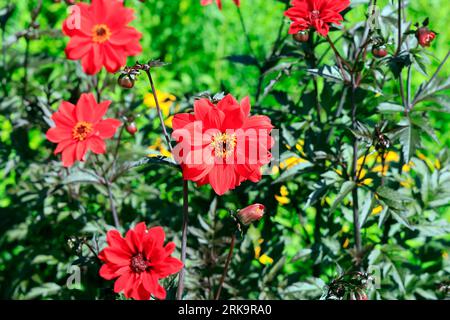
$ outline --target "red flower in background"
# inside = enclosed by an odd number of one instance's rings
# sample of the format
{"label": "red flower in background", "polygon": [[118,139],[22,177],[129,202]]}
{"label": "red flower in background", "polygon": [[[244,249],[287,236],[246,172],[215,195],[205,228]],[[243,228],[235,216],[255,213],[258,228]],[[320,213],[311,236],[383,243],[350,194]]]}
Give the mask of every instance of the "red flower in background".
{"label": "red flower in background", "polygon": [[[214,0],[201,0],[201,5],[204,6],[208,5],[213,3]],[[222,0],[215,0],[216,3],[220,10],[222,10]],[[233,0],[233,1],[239,8],[240,4],[240,0]]]}
{"label": "red flower in background", "polygon": [[49,129],[46,134],[47,139],[58,144],[54,154],[62,153],[62,159],[64,167],[71,167],[76,160],[80,161],[84,161],[86,152],[90,150],[97,154],[102,154],[106,152],[106,145],[103,139],[108,139],[113,137],[117,129],[121,124],[120,120],[112,119],[102,119],[106,113],[111,102],[107,101],[98,104],[92,94],[82,94],[76,106],[66,101],[62,102],[57,112],[52,115],[52,119],[56,126]]}
{"label": "red flower in background", "polygon": [[174,155],[182,167],[184,179],[194,181],[199,185],[210,184],[216,193],[220,195],[238,186],[244,181],[249,180],[255,183],[261,179],[260,167],[270,162],[271,155],[269,151],[274,144],[270,134],[273,127],[269,118],[265,116],[250,116],[250,102],[248,96],[238,103],[232,95],[228,95],[215,105],[208,99],[197,100],[194,104],[194,114],[185,113],[174,115],[173,126],[174,131],[172,135],[178,142]]}
{"label": "red flower in background", "polygon": [[80,3],[76,4],[70,17],[65,20],[63,24],[63,33],[71,38],[65,50],[67,58],[71,60],[81,60],[82,65],[84,72],[90,75],[97,74],[104,66],[108,72],[114,73],[126,64],[126,60],[128,56],[134,56],[140,53],[142,49],[139,43],[141,35],[135,28],[127,26],[134,18],[133,10],[124,7],[122,2],[118,0],[92,0],[92,4]]}
{"label": "red flower in background", "polygon": [[126,298],[131,298],[139,300],[149,300],[151,295],[158,299],[166,299],[166,291],[159,283],[159,279],[167,277],[180,271],[184,267],[181,261],[171,256],[175,248],[175,244],[171,241],[164,247],[165,235],[164,230],[160,227],[147,228],[144,222],[140,222],[134,229],[130,229],[124,239],[117,230],[108,231],[107,236],[107,240],[108,246],[99,253],[99,258],[106,263],[101,268],[99,272],[100,276],[108,280],[119,278],[115,281],[114,292],[118,293],[123,291]]}
{"label": "red flower in background", "polygon": [[293,0],[292,5],[294,5],[285,12],[285,16],[289,17],[292,22],[290,27],[289,34],[295,34],[301,31],[312,28],[316,29],[318,33],[324,36],[327,36],[329,29],[329,25],[332,23],[340,25],[344,18],[339,14],[350,5],[350,0]]}

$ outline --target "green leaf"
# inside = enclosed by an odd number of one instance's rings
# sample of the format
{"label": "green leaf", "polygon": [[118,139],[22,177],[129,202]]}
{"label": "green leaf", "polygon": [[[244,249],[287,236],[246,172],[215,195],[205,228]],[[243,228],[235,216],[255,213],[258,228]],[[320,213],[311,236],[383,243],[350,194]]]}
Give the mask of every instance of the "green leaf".
{"label": "green leaf", "polygon": [[342,185],[339,193],[333,203],[330,209],[330,212],[334,212],[335,211],[337,207],[350,192],[354,189],[356,185],[354,181],[347,181],[342,184]]}
{"label": "green leaf", "polygon": [[382,113],[400,113],[404,112],[405,109],[404,106],[393,103],[392,103],[384,102],[386,103],[382,103],[376,108]]}
{"label": "green leaf", "polygon": [[258,62],[253,56],[247,55],[232,55],[225,58],[231,62],[245,65],[249,65],[258,66],[259,63]]}
{"label": "green leaf", "polygon": [[71,173],[64,179],[63,183],[66,184],[82,183],[91,184],[100,184],[102,183],[102,179],[94,173],[90,171],[76,171]]}
{"label": "green leaf", "polygon": [[342,82],[343,78],[341,73],[338,67],[334,66],[333,67],[326,65],[322,67],[317,69],[307,69],[307,72],[314,75],[319,76],[332,81],[337,82]]}
{"label": "green leaf", "polygon": [[420,137],[417,131],[413,126],[409,120],[407,121],[409,122],[399,133],[399,139],[402,146],[403,156],[404,154],[405,163],[409,162],[411,158],[415,152],[420,143]]}
{"label": "green leaf", "polygon": [[300,173],[313,166],[313,164],[309,162],[302,162],[290,168],[285,171],[276,179],[271,184],[275,184],[283,182],[291,179],[298,175]]}

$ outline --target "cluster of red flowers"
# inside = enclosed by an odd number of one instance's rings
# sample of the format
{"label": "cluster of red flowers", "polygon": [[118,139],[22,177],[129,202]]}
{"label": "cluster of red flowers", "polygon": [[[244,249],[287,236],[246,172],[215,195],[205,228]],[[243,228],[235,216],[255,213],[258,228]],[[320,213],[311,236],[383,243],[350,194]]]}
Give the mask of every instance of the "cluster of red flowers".
{"label": "cluster of red flowers", "polygon": [[[248,96],[239,102],[230,94],[217,102],[206,99],[197,100],[194,104],[194,113],[176,114],[173,120],[173,137],[178,142],[174,156],[182,167],[184,179],[196,182],[198,186],[209,184],[219,196],[247,181],[258,182],[261,178],[261,168],[272,160],[270,151],[273,145],[271,120],[267,116],[250,115],[250,102]],[[63,23],[63,33],[71,38],[64,52],[69,60],[80,60],[85,74],[96,75],[103,67],[109,72],[114,73],[124,66],[128,57],[140,54],[142,50],[140,43],[141,33],[128,25],[134,18],[133,10],[125,8],[121,0],[92,0],[91,4],[77,3],[72,9],[72,13]],[[171,256],[176,246],[172,241],[164,246],[165,234],[161,226],[148,229],[143,221],[127,232],[124,239],[116,229],[107,233],[108,246],[99,253],[99,258],[104,262],[99,275],[108,280],[117,279],[113,288],[116,293],[123,292],[126,298],[148,299],[152,296],[158,299],[165,299],[166,290],[159,284],[159,280],[180,271],[183,267],[182,262]],[[61,153],[63,166],[70,167],[77,161],[84,161],[88,151],[103,155],[106,151],[105,140],[112,138],[121,124],[120,120],[104,117],[110,105],[110,101],[97,102],[92,94],[82,94],[76,106],[64,100],[52,116],[55,126],[49,129],[46,135],[48,140],[57,144],[54,154]],[[338,25],[344,20],[340,13],[350,5],[350,0],[292,0],[292,6],[284,13],[292,22],[288,33],[300,36],[300,41],[306,40],[308,30],[314,29],[322,36],[328,36],[331,24]],[[265,207],[259,203],[240,210],[236,215],[242,225],[247,225],[262,218]],[[416,31],[416,36],[421,46],[429,46],[436,34],[424,26]],[[214,0],[200,0],[203,6],[212,4]],[[222,10],[222,0],[215,0],[218,7]],[[126,128],[129,132],[136,133],[136,128]],[[240,7],[240,0],[233,0],[236,6]],[[378,55],[383,57],[383,52],[379,51]]]}

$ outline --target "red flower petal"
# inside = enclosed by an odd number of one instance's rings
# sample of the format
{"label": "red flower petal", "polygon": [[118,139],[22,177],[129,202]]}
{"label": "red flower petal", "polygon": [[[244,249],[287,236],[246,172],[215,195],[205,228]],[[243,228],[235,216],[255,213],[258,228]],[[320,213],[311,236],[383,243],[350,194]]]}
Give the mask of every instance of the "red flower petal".
{"label": "red flower petal", "polygon": [[122,124],[119,120],[110,118],[101,121],[95,126],[95,130],[100,138],[104,139],[108,139],[113,137],[115,134],[118,127]]}
{"label": "red flower petal", "polygon": [[76,144],[71,144],[62,151],[62,157],[63,165],[64,167],[68,167],[72,166],[76,159],[76,153],[75,155],[76,148]]}
{"label": "red flower petal", "polygon": [[94,136],[88,139],[88,147],[90,150],[96,154],[104,154],[106,151],[106,145],[104,141],[101,138]]}

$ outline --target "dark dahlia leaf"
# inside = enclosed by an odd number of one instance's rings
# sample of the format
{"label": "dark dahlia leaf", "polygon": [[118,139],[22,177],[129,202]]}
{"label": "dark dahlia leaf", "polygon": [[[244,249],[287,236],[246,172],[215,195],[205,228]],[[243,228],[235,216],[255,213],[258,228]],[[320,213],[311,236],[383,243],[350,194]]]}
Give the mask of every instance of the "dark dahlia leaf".
{"label": "dark dahlia leaf", "polygon": [[249,65],[258,66],[259,64],[257,60],[252,56],[248,55],[232,55],[225,58],[231,62],[245,65]]}

